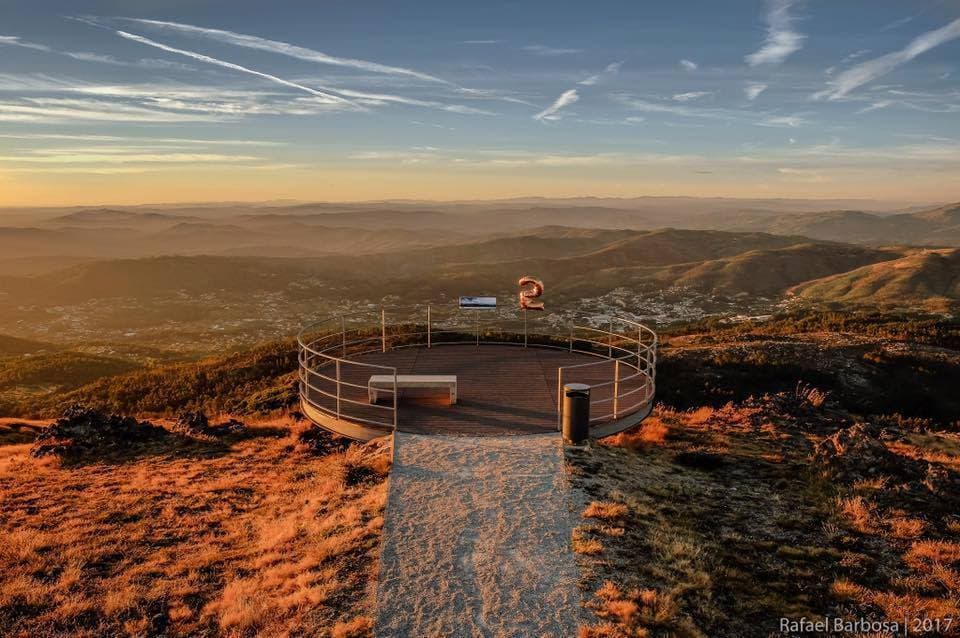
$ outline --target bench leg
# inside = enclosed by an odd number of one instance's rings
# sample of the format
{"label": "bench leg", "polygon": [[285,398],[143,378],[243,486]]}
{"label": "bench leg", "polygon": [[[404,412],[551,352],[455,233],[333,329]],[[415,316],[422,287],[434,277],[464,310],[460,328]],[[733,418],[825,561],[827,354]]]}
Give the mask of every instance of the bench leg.
{"label": "bench leg", "polygon": [[455,386],[450,388],[450,404],[453,405],[457,404],[457,390]]}
{"label": "bench leg", "polygon": [[368,386],[368,398],[370,403],[375,405],[378,399],[377,389]]}

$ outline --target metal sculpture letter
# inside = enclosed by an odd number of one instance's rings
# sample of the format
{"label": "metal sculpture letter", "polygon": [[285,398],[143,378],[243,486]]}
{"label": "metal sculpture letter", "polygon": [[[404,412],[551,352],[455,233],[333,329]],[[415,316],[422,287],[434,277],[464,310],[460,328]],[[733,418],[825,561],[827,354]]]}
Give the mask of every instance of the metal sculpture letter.
{"label": "metal sculpture letter", "polygon": [[[519,299],[521,310],[544,310],[544,302],[534,301],[544,293],[543,283],[539,280],[530,276],[524,276],[519,279],[518,285],[522,288],[519,293]],[[532,286],[527,289],[526,286]]]}

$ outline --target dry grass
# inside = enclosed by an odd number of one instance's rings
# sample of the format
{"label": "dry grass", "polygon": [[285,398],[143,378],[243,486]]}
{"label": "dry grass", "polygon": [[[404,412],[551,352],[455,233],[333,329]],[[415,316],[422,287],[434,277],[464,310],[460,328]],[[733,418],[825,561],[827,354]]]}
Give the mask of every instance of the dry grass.
{"label": "dry grass", "polygon": [[[941,528],[946,534],[955,533],[955,519],[946,517],[940,526],[917,515],[929,516],[931,511],[924,511],[923,501],[891,499],[893,479],[885,478],[871,482],[861,481],[851,486],[851,493],[870,493],[877,503],[867,501],[863,496],[855,495],[836,499],[837,513],[850,530],[871,538],[870,542],[862,547],[871,548],[873,556],[868,560],[843,563],[861,576],[871,575],[862,582],[871,582],[870,587],[850,578],[838,578],[830,589],[837,600],[881,613],[890,621],[902,622],[906,619],[956,620],[960,612],[960,542],[929,537],[938,536]],[[955,464],[951,451],[932,452],[904,444],[890,446],[892,450],[912,458],[923,458],[933,462],[948,456],[946,465]],[[938,438],[923,434],[912,439],[939,442]],[[943,508],[943,503],[927,501],[927,507]],[[847,542],[858,543],[858,538],[852,537]]]}
{"label": "dry grass", "polygon": [[922,519],[905,517],[894,517],[886,522],[892,537],[903,540],[918,538],[924,534],[928,527],[926,522]]}
{"label": "dry grass", "polygon": [[594,518],[604,520],[612,520],[624,517],[628,510],[627,506],[621,503],[594,501],[587,506],[582,515],[585,518]]}
{"label": "dry grass", "polygon": [[596,592],[594,597],[588,605],[602,622],[581,629],[580,638],[628,638],[650,635],[651,631],[670,628],[670,633],[681,636],[689,636],[698,635],[697,631],[685,623],[678,621],[679,607],[672,595],[663,593],[653,589],[632,589],[625,592],[613,582],[607,581]]}
{"label": "dry grass", "polygon": [[829,398],[829,393],[823,391],[817,388],[802,383],[797,386],[795,392],[796,396],[802,401],[807,403],[814,408],[822,408]]}
{"label": "dry grass", "polygon": [[603,544],[598,540],[589,536],[589,530],[583,527],[579,527],[574,529],[572,544],[573,551],[577,554],[589,556],[594,556],[603,552]]}
{"label": "dry grass", "polygon": [[875,507],[861,496],[852,496],[837,498],[837,506],[838,512],[846,524],[852,529],[863,534],[871,534],[877,532],[878,522]]}
{"label": "dry grass", "polygon": [[192,450],[157,449],[133,459],[68,467],[28,458],[26,445],[0,447],[0,620],[6,635],[142,636],[293,635],[356,637],[370,634],[369,615],[386,491],[385,474],[390,459],[386,448],[354,448],[324,458],[294,452],[291,439],[266,433],[226,445]]}
{"label": "dry grass", "polygon": [[664,444],[670,434],[670,426],[665,419],[660,416],[652,416],[643,421],[639,429],[633,429],[610,437],[610,444],[621,447],[632,448]]}
{"label": "dry grass", "polygon": [[[956,561],[960,538],[930,542],[939,535],[960,528],[952,511],[925,507],[927,496],[909,497],[896,476],[866,475],[854,485],[824,475],[811,466],[812,447],[818,436],[804,420],[818,397],[806,397],[795,421],[758,403],[681,411],[658,410],[656,422],[668,425],[669,433],[659,445],[638,445],[636,435],[605,439],[604,445],[567,453],[576,484],[587,493],[580,538],[602,543],[602,556],[578,556],[593,618],[581,629],[580,638],[622,638],[638,636],[767,636],[777,634],[776,619],[844,615],[903,620],[903,616],[947,617],[957,605],[960,570]],[[605,533],[605,525],[622,530],[617,536]]]}
{"label": "dry grass", "polygon": [[905,562],[909,565],[913,566],[932,563],[951,564],[960,562],[960,543],[949,541],[936,541],[928,540],[914,542],[904,557]]}

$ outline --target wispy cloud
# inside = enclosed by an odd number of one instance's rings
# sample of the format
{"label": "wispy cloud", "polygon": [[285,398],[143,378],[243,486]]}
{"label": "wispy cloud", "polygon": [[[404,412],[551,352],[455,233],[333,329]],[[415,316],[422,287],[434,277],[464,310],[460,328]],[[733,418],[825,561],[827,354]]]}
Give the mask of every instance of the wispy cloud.
{"label": "wispy cloud", "polygon": [[939,163],[943,162],[960,163],[960,143],[940,143],[918,144],[866,148],[846,146],[835,140],[829,143],[806,146],[792,146],[774,153],[757,156],[741,156],[736,158],[737,162],[756,163],[764,163],[774,158],[780,161],[788,160],[793,164],[821,167],[827,164],[853,166],[869,163],[886,164],[901,167],[904,162],[927,163]]}
{"label": "wispy cloud", "polygon": [[[0,139],[5,139],[37,141],[58,141],[91,142],[108,144],[115,143],[126,143],[143,144],[152,146],[161,145],[210,145],[270,147],[285,146],[283,142],[260,140],[214,139],[154,137],[138,137],[106,135],[60,134],[36,133],[21,133],[9,134],[0,134]],[[110,146],[106,148],[116,148]]]}
{"label": "wispy cloud", "polygon": [[744,92],[747,99],[753,101],[762,93],[767,89],[767,84],[759,82],[751,81],[744,86]]}
{"label": "wispy cloud", "polygon": [[926,13],[930,7],[928,7],[916,13],[894,21],[887,24],[880,29],[880,32],[884,32],[898,28],[907,24]]}
{"label": "wispy cloud", "polygon": [[770,116],[755,122],[755,125],[769,127],[781,127],[796,128],[803,125],[807,122],[803,117],[796,115],[790,115],[788,116]]}
{"label": "wispy cloud", "polygon": [[491,39],[482,39],[478,40],[467,40],[463,41],[464,44],[477,45],[489,45],[496,44],[500,42],[499,40]]}
{"label": "wispy cloud", "polygon": [[733,118],[732,114],[720,109],[696,109],[680,104],[665,104],[627,96],[619,96],[618,100],[628,107],[641,112],[669,114],[687,117],[728,120]]}
{"label": "wispy cloud", "polygon": [[509,95],[505,95],[499,91],[490,89],[480,89],[461,87],[457,87],[456,92],[470,98],[496,100],[510,103],[521,104],[527,106],[536,106],[528,100],[519,98]]}
{"label": "wispy cloud", "polygon": [[793,181],[797,181],[807,183],[819,183],[832,181],[830,177],[821,171],[814,169],[784,167],[776,169],[778,173]]}
{"label": "wispy cloud", "polygon": [[790,10],[795,3],[795,0],[767,0],[767,34],[763,47],[744,58],[751,67],[766,64],[780,64],[788,57],[802,48],[805,36],[793,29],[794,18],[790,15]]}
{"label": "wispy cloud", "polygon": [[0,36],[0,45],[13,46],[47,52],[52,52],[52,49],[48,46],[25,41],[16,36],[3,35],[5,36]]}
{"label": "wispy cloud", "polygon": [[925,33],[915,38],[903,49],[860,63],[841,73],[829,82],[829,89],[813,94],[815,99],[826,98],[832,100],[841,99],[857,88],[887,74],[933,48],[960,37],[960,18],[942,27]]}
{"label": "wispy cloud", "polygon": [[693,101],[713,94],[712,92],[704,91],[694,91],[692,92],[687,92],[673,95],[672,98],[675,101],[684,102]]}
{"label": "wispy cloud", "polygon": [[856,114],[865,114],[874,111],[883,109],[889,107],[895,103],[891,100],[881,100],[870,105],[857,111]]}
{"label": "wispy cloud", "polygon": [[170,30],[189,35],[211,39],[233,45],[266,51],[320,64],[360,69],[368,72],[404,76],[431,82],[448,84],[447,81],[435,76],[408,68],[383,64],[365,60],[333,56],[322,52],[288,43],[230,31],[203,27],[174,22],[129,18],[122,19],[163,30]]}
{"label": "wispy cloud", "polygon": [[524,150],[477,150],[462,152],[437,149],[367,151],[351,155],[349,159],[371,162],[387,162],[409,164],[432,162],[441,162],[447,165],[500,167],[508,168],[528,166],[533,167],[561,168],[637,164],[635,165],[666,163],[680,164],[704,160],[703,156],[688,154],[638,153],[607,152],[593,153],[542,153]]}
{"label": "wispy cloud", "polygon": [[[808,123],[803,114],[780,115],[768,112],[757,112],[746,109],[712,108],[693,107],[683,103],[668,103],[656,102],[622,95],[615,98],[629,108],[642,112],[674,115],[686,118],[696,118],[750,124],[767,127],[798,127]],[[667,121],[666,126],[679,125]]]}
{"label": "wispy cloud", "polygon": [[162,60],[144,59],[133,61],[124,61],[113,56],[99,53],[79,51],[58,50],[47,45],[25,41],[18,36],[0,36],[0,46],[14,46],[67,57],[79,61],[119,66],[124,66],[146,68],[170,68],[191,69],[186,65],[171,63]]}
{"label": "wispy cloud", "polygon": [[542,111],[534,115],[534,119],[542,121],[555,120],[560,119],[559,111],[579,100],[579,95],[576,89],[571,89],[564,92],[548,107]]}
{"label": "wispy cloud", "polygon": [[114,32],[121,37],[141,44],[210,64],[252,75],[308,93],[330,104],[336,104],[350,107],[359,108],[352,102],[344,98],[266,73],[216,58],[187,50],[177,48],[151,40],[145,37],[120,30]]}
{"label": "wispy cloud", "polygon": [[699,65],[695,62],[688,59],[682,59],[678,62],[682,67],[688,71],[694,71],[698,69]]}
{"label": "wispy cloud", "polygon": [[438,109],[459,114],[486,115],[493,115],[493,112],[457,104],[449,104],[441,102],[387,94],[370,93],[345,89],[338,89],[339,94],[356,99],[361,103],[373,106],[383,103],[394,103]]}
{"label": "wispy cloud", "polygon": [[578,82],[579,85],[590,86],[596,85],[600,82],[607,76],[618,74],[624,62],[620,61],[609,64],[601,73],[590,76],[582,81]]}
{"label": "wispy cloud", "polygon": [[581,53],[583,49],[571,48],[564,48],[554,47],[538,44],[523,46],[523,50],[537,55],[546,56],[557,56]]}
{"label": "wispy cloud", "polygon": [[0,121],[45,124],[78,121],[164,123],[201,122],[214,122],[229,119],[229,116],[207,112],[187,112],[166,110],[99,100],[80,100],[61,98],[26,98],[22,100],[7,102],[0,101]]}
{"label": "wispy cloud", "polygon": [[174,163],[239,162],[255,161],[261,159],[255,156],[206,153],[150,153],[118,152],[114,150],[94,149],[80,149],[72,151],[68,149],[53,149],[57,152],[30,154],[20,154],[13,156],[0,156],[0,162],[8,163],[72,164],[76,163],[99,164],[152,163]]}
{"label": "wispy cloud", "polygon": [[851,62],[862,57],[870,53],[870,49],[861,49],[849,54],[843,58],[841,64],[846,64]]}

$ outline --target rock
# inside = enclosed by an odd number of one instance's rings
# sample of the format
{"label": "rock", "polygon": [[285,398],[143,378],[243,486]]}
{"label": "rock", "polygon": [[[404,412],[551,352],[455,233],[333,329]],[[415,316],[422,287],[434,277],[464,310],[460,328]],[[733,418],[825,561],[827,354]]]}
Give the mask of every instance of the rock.
{"label": "rock", "polygon": [[205,435],[209,434],[209,421],[206,415],[201,411],[193,411],[185,410],[178,413],[176,425],[174,426],[176,430],[190,435]]}
{"label": "rock", "polygon": [[351,445],[352,441],[349,439],[335,435],[321,428],[315,426],[311,426],[299,434],[298,439],[299,446],[317,455],[325,455],[345,450]]}
{"label": "rock", "polygon": [[231,418],[225,423],[217,425],[214,429],[223,434],[239,434],[246,431],[246,425],[241,421]]}
{"label": "rock", "polygon": [[890,451],[881,439],[882,433],[880,429],[865,423],[858,423],[839,431],[816,444],[814,451],[814,460],[827,466],[838,476],[851,482],[879,475],[889,475],[909,481],[921,479],[924,473],[916,461],[896,454]]}
{"label": "rock", "polygon": [[65,410],[62,417],[39,434],[31,451],[31,455],[37,457],[53,454],[64,456],[81,456],[86,454],[121,448],[158,439],[166,436],[167,431],[148,422],[142,422],[130,416],[107,415],[100,411],[80,405],[74,405]]}
{"label": "rock", "polygon": [[192,437],[218,437],[245,432],[246,428],[244,423],[236,419],[231,419],[224,423],[215,425],[211,425],[207,416],[201,411],[183,411],[178,414],[174,430]]}
{"label": "rock", "polygon": [[923,482],[924,486],[933,494],[942,497],[950,497],[955,498],[960,492],[960,475],[942,466],[928,463],[925,476]]}

